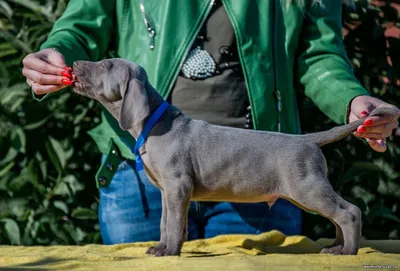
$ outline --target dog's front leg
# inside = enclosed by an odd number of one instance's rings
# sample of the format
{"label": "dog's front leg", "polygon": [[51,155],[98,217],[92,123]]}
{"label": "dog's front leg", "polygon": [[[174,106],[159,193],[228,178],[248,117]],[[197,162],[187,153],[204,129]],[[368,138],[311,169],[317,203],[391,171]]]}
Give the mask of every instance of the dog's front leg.
{"label": "dog's front leg", "polygon": [[166,201],[167,216],[166,233],[166,248],[163,250],[158,250],[155,255],[158,256],[165,256],[180,255],[183,244],[187,237],[188,209],[189,209],[190,199],[193,189],[192,183],[185,180],[179,180],[175,179],[167,182],[163,185],[164,189],[163,195]]}
{"label": "dog's front leg", "polygon": [[155,246],[154,246],[149,247],[145,254],[150,254],[155,255],[159,251],[164,251],[166,247],[167,241],[167,235],[166,231],[167,223],[167,212],[166,197],[164,192],[162,190],[161,194],[162,198],[162,212],[160,226],[160,239],[159,243]]}

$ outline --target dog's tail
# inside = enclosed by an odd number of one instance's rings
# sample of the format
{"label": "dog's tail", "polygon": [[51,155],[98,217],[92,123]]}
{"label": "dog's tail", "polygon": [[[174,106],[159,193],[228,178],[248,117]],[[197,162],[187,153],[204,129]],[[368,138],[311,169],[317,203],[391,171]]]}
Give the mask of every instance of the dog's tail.
{"label": "dog's tail", "polygon": [[[344,138],[356,130],[358,126],[362,125],[364,121],[367,117],[366,118],[358,120],[348,124],[332,128],[332,129],[325,131],[307,134],[302,136],[306,137],[311,140],[320,147],[340,140]],[[372,111],[368,117],[375,116],[390,116],[394,118],[400,116],[400,112],[399,109],[388,107],[379,107]]]}

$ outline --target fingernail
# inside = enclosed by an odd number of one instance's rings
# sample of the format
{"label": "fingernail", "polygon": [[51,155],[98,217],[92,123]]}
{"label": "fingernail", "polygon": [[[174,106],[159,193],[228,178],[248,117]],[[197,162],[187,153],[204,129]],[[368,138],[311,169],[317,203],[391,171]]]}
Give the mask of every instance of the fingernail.
{"label": "fingernail", "polygon": [[64,69],[68,72],[72,72],[74,70],[70,67],[65,67]]}
{"label": "fingernail", "polygon": [[357,132],[362,133],[366,132],[366,128],[364,127],[359,127],[357,130]]}
{"label": "fingernail", "polygon": [[359,114],[366,116],[368,115],[368,112],[367,111],[363,111]]}
{"label": "fingernail", "polygon": [[63,80],[62,78],[62,82],[61,80],[62,84],[67,85],[72,85],[72,83],[69,79],[65,78]]}
{"label": "fingernail", "polygon": [[60,73],[62,74],[61,75],[68,78],[68,79],[72,79],[72,75],[69,73],[65,71],[64,71]]}
{"label": "fingernail", "polygon": [[373,123],[373,120],[370,119],[365,121],[364,122],[363,124],[367,126],[370,125],[374,124]]}

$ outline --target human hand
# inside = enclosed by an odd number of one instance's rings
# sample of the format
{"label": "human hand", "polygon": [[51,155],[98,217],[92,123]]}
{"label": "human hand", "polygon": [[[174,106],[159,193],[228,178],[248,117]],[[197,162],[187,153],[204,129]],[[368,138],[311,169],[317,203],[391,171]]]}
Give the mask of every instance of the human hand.
{"label": "human hand", "polygon": [[[397,117],[385,116],[384,117],[376,116],[370,117],[365,120],[363,124],[358,127],[357,132],[352,133],[358,137],[365,138],[369,144],[372,149],[378,152],[385,152],[387,148],[385,139],[391,135],[393,131],[398,127],[398,119],[400,116],[400,109]],[[360,119],[367,117],[375,108],[380,107],[387,107],[398,108],[395,106],[382,101],[376,98],[368,96],[358,96],[351,102],[349,115],[348,117],[349,123],[353,122]]]}
{"label": "human hand", "polygon": [[22,62],[24,66],[22,73],[26,78],[27,83],[35,94],[40,95],[60,90],[71,84],[72,77],[71,73],[72,69],[66,66],[63,55],[54,49],[43,49],[41,51],[27,55]]}

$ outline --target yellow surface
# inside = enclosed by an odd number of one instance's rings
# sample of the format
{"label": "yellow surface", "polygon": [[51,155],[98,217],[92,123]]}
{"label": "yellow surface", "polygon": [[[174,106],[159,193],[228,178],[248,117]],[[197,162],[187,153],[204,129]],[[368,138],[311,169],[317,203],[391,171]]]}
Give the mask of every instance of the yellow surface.
{"label": "yellow surface", "polygon": [[366,270],[363,265],[396,265],[399,271],[400,259],[400,240],[370,241],[363,241],[358,256],[338,256],[318,254],[323,246],[332,243],[333,240],[322,239],[315,242],[303,236],[295,236],[287,237],[276,230],[258,235],[232,235],[220,236],[209,239],[186,242],[181,257],[155,257],[145,254],[146,248],[154,242],[128,244],[108,246],[100,245],[34,247],[0,246],[0,270],[136,270],[166,270],[173,271],[187,270],[191,271],[200,270],[216,270],[221,271],[230,270],[353,270]]}

